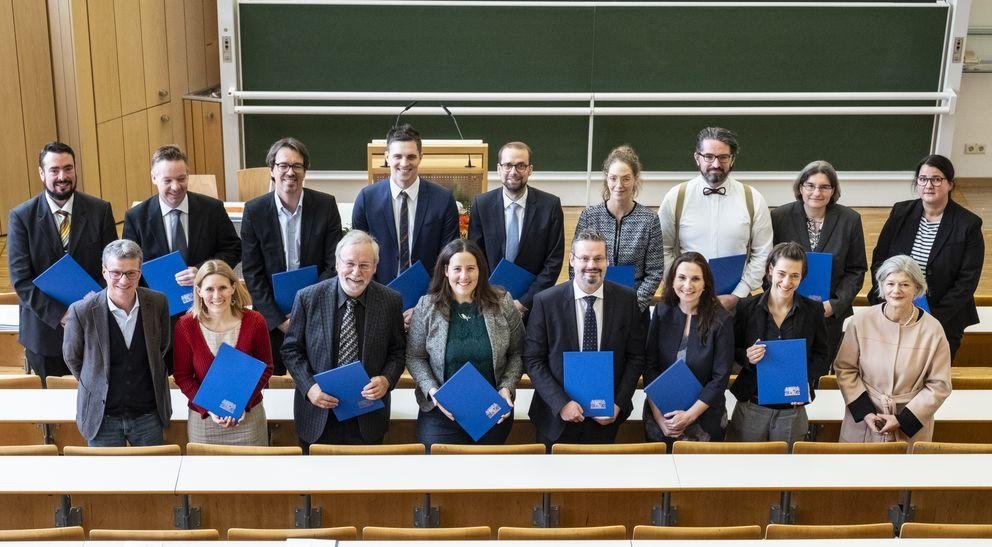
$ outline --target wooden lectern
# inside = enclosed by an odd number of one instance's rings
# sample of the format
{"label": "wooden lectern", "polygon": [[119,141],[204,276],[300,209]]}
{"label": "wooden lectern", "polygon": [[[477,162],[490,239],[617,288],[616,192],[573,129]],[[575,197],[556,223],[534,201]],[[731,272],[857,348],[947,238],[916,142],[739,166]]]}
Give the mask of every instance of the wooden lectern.
{"label": "wooden lectern", "polygon": [[[419,174],[421,178],[433,181],[449,189],[454,193],[455,198],[467,209],[476,195],[487,191],[488,161],[488,145],[480,140],[423,140],[422,145],[423,158],[419,168]],[[367,156],[368,178],[370,184],[389,177],[389,168],[385,161],[385,140],[377,139],[367,145]]]}

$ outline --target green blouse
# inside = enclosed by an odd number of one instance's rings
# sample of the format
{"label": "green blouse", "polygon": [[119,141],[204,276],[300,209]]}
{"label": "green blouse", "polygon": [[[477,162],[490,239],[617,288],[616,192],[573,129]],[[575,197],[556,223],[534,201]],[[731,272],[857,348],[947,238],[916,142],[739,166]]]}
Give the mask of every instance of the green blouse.
{"label": "green blouse", "polygon": [[474,303],[462,303],[452,302],[452,308],[450,312],[449,324],[445,357],[445,382],[453,375],[467,362],[471,362],[480,373],[492,386],[496,386],[493,364],[492,348],[484,318]]}

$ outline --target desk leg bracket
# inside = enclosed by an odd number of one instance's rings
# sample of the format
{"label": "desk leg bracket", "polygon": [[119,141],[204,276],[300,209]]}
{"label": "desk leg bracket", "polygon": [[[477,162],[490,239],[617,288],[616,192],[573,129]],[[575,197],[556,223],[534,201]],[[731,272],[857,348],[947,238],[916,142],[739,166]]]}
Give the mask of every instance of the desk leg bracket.
{"label": "desk leg bracket", "polygon": [[189,495],[181,495],[181,505],[173,508],[173,523],[175,528],[185,530],[201,528],[201,511],[199,507],[191,507]]}
{"label": "desk leg bracket", "polygon": [[322,523],[322,511],[320,507],[314,508],[312,505],[312,497],[308,494],[302,496],[303,500],[303,506],[294,508],[294,526],[297,528],[320,528]]}
{"label": "desk leg bracket", "polygon": [[770,522],[780,524],[795,524],[796,520],[797,507],[791,505],[791,491],[785,491],[780,493],[780,504],[770,506]]}
{"label": "desk leg bracket", "polygon": [[82,526],[81,508],[72,506],[70,496],[66,494],[61,496],[59,507],[55,510],[55,527]]}
{"label": "desk leg bracket", "polygon": [[661,495],[661,505],[656,505],[651,508],[651,524],[655,526],[673,526],[677,525],[678,519],[678,512],[677,507],[672,506],[671,501],[671,492],[663,492]]}
{"label": "desk leg bracket", "polygon": [[889,519],[897,533],[905,522],[909,522],[915,520],[915,512],[916,508],[912,504],[911,495],[911,491],[904,491],[901,496],[900,503],[889,508]]}
{"label": "desk leg bracket", "polygon": [[438,507],[431,506],[430,494],[424,494],[424,505],[419,507],[414,508],[414,527],[419,528],[436,528],[440,526],[440,511]]}
{"label": "desk leg bracket", "polygon": [[549,493],[542,494],[542,505],[533,507],[532,514],[532,522],[535,527],[546,528],[558,527],[560,523],[560,513],[559,506],[551,504],[551,498]]}

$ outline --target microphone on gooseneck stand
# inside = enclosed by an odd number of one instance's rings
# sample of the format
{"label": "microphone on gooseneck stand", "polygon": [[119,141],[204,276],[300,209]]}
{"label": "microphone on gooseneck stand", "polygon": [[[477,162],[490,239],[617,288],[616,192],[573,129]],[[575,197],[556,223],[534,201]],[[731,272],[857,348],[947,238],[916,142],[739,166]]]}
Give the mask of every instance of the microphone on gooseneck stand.
{"label": "microphone on gooseneck stand", "polygon": [[[461,140],[465,140],[456,118],[452,112],[442,103],[440,105],[447,115],[452,121],[458,133]],[[470,168],[474,167],[472,163],[471,154],[467,156],[468,161],[465,167]]]}
{"label": "microphone on gooseneck stand", "polygon": [[[394,121],[393,125],[387,133],[386,137],[388,141],[388,136],[391,131],[399,126],[399,122],[402,115],[409,110],[419,102],[415,100],[405,106],[397,115]],[[388,167],[388,162],[386,158],[384,152],[384,161],[381,167]]]}

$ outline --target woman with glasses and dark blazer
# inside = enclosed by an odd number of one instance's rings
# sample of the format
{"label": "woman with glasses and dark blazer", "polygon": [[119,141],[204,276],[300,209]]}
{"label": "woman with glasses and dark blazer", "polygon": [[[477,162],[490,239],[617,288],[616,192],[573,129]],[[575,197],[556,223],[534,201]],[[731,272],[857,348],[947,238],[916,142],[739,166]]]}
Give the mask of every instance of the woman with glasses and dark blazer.
{"label": "woman with glasses and dark blazer", "polygon": [[983,267],[984,257],[984,243],[981,218],[951,199],[955,184],[954,167],[949,159],[940,155],[928,155],[916,166],[914,187],[919,199],[895,203],[882,229],[872,256],[871,268],[873,285],[868,297],[872,305],[883,302],[875,276],[879,268],[886,259],[896,255],[909,255],[919,264],[925,275],[928,288],[926,297],[931,313],[942,325],[949,344],[952,361],[960,345],[965,327],[979,323],[974,296]]}
{"label": "woman with glasses and dark blazer", "polygon": [[829,162],[818,160],[810,163],[801,171],[793,186],[796,201],[774,208],[771,213],[775,244],[792,241],[797,243],[807,252],[828,253],[832,255],[830,299],[822,301],[827,332],[828,362],[832,363],[842,337],[844,320],[853,314],[853,301],[863,285],[867,262],[861,215],[852,209],[837,203],[841,195],[837,173]]}

